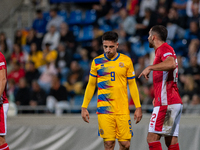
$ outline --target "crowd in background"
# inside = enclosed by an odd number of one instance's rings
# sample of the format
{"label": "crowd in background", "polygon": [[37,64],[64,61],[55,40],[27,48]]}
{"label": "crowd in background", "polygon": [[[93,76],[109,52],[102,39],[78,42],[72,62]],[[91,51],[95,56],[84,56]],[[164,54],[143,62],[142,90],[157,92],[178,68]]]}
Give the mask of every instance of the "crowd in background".
{"label": "crowd in background", "polygon": [[[45,12],[41,9],[36,9],[36,17],[33,22],[31,27],[27,29],[19,29],[14,34],[14,41],[10,41],[2,31],[0,34],[0,50],[5,56],[8,66],[8,79],[7,92],[9,100],[17,105],[28,105],[34,107],[38,105],[46,105],[49,113],[61,114],[64,109],[68,109],[72,104],[76,105],[75,100],[82,102],[85,89],[88,81],[91,61],[95,57],[103,53],[101,37],[104,32],[111,30],[117,31],[119,38],[119,47],[118,51],[127,55],[132,59],[136,75],[136,79],[142,104],[151,104],[154,95],[152,83],[152,76],[148,81],[144,78],[138,79],[137,77],[145,67],[153,63],[154,54],[154,50],[148,47],[148,33],[151,27],[158,24],[166,26],[168,33],[167,43],[173,47],[177,55],[179,74],[178,83],[179,91],[183,101],[184,105],[200,105],[200,16],[200,4],[199,0],[129,0],[125,1],[117,0],[110,1],[100,0],[99,3],[90,3],[90,10],[95,11],[95,19],[91,22],[87,24],[71,24],[68,19],[71,13],[64,10],[59,10],[57,6],[52,5],[49,11]],[[92,33],[91,37],[84,38],[84,31],[81,30],[85,27],[92,27],[91,30],[85,30]],[[81,10],[82,16],[85,13],[84,6]],[[59,12],[66,12],[69,16],[63,15]],[[192,111],[185,110],[185,112],[191,113]],[[193,112],[199,113],[197,109]],[[132,105],[131,98],[130,105]]]}

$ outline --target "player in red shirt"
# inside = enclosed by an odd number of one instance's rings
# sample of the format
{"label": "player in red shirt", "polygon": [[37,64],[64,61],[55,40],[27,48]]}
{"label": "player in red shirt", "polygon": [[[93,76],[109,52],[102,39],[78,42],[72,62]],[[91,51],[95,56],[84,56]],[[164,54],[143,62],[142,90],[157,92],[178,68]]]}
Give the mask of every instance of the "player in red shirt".
{"label": "player in red shirt", "polygon": [[144,76],[147,80],[149,77],[149,73],[153,70],[153,77],[154,93],[155,97],[153,101],[154,108],[152,114],[149,125],[149,129],[147,137],[147,141],[149,145],[149,150],[162,150],[160,140],[161,136],[164,136],[166,145],[168,148],[168,150],[179,150],[178,138],[179,124],[182,111],[182,101],[179,94],[177,86],[178,74],[178,65],[176,55],[172,47],[166,43],[167,34],[168,34],[167,30],[164,26],[156,25],[151,28],[148,39],[149,43],[149,47],[155,49],[155,56],[153,64],[149,66],[143,70],[139,77]]}
{"label": "player in red shirt", "polygon": [[7,75],[7,68],[6,61],[4,56],[0,51],[0,96],[1,94],[0,101],[0,150],[9,150],[9,148],[5,140],[5,136],[7,131],[7,127],[6,123],[8,108],[9,107],[8,100],[6,96],[6,91]]}

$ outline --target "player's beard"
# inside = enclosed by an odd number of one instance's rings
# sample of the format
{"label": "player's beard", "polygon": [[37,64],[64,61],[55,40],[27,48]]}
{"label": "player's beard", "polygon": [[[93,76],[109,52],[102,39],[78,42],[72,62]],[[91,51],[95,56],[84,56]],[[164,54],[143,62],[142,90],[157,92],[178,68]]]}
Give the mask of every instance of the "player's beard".
{"label": "player's beard", "polygon": [[153,43],[149,40],[149,47],[152,48],[154,47]]}

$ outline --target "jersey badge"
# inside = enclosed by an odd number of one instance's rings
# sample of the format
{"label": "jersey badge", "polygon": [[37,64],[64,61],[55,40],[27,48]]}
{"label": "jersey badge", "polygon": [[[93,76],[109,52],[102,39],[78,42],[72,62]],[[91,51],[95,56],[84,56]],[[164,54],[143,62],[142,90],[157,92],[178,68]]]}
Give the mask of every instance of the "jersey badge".
{"label": "jersey badge", "polygon": [[99,132],[102,136],[104,133],[103,129],[100,129]]}
{"label": "jersey badge", "polygon": [[121,68],[124,67],[124,63],[122,62],[120,62],[119,64],[119,68],[120,66]]}

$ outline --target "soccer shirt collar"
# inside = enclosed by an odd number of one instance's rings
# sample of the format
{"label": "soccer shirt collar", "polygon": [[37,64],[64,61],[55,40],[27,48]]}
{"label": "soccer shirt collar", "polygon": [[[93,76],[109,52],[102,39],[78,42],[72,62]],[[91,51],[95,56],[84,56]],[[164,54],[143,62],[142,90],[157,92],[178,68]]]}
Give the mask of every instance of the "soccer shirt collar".
{"label": "soccer shirt collar", "polygon": [[120,53],[118,53],[118,54],[115,58],[111,59],[108,58],[104,52],[104,56],[107,60],[112,61],[114,61],[118,59],[120,55]]}

